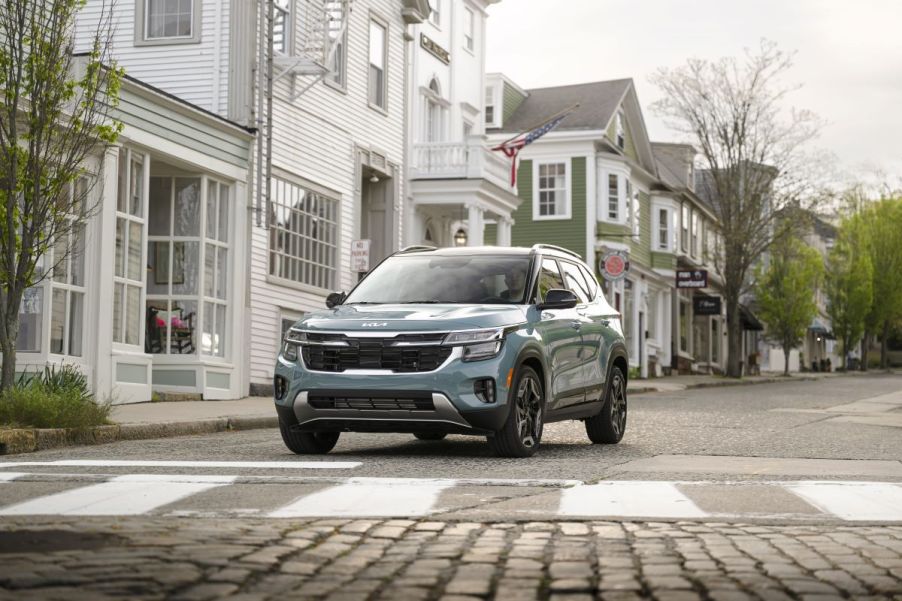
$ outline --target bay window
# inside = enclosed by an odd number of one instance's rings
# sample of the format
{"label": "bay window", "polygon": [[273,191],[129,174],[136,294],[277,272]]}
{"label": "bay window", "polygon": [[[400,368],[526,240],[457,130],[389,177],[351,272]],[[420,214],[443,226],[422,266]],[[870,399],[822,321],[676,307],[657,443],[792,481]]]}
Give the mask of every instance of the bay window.
{"label": "bay window", "polygon": [[144,216],[145,206],[145,163],[143,154],[123,148],[119,154],[118,186],[116,216],[116,240],[114,264],[113,333],[113,342],[135,346],[140,345],[141,323],[141,297],[144,287],[146,264],[144,257],[144,239],[146,224]]}
{"label": "bay window", "polygon": [[145,351],[157,354],[201,354],[213,357],[226,357],[226,336],[229,260],[230,186],[205,176],[155,176],[150,179],[150,215],[148,221],[148,256]]}
{"label": "bay window", "polygon": [[611,173],[608,176],[608,199],[608,219],[612,221],[618,221],[620,213],[619,210],[619,175]]}
{"label": "bay window", "polygon": [[681,208],[681,235],[680,242],[681,250],[685,253],[689,251],[688,245],[689,243],[689,227],[690,211],[688,205],[683,204]]}

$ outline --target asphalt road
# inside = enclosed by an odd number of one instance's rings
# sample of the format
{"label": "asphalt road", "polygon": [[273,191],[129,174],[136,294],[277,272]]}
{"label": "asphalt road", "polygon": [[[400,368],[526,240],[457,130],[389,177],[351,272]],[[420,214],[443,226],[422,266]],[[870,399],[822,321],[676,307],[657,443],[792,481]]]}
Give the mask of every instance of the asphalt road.
{"label": "asphalt road", "polygon": [[632,396],[625,440],[614,446],[590,445],[581,423],[549,424],[538,456],[519,460],[494,458],[482,439],[453,436],[441,442],[422,442],[409,435],[344,434],[332,454],[296,457],[285,449],[275,429],[70,448],[0,459],[0,599],[104,598],[263,599],[612,598],[797,599],[816,594],[834,598],[900,598],[902,590],[902,376],[874,375]]}

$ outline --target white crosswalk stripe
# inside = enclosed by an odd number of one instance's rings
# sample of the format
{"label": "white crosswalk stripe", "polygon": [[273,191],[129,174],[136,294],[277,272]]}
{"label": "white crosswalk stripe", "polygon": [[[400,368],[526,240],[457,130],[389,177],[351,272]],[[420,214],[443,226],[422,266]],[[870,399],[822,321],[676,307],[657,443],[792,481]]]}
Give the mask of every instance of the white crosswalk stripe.
{"label": "white crosswalk stripe", "polygon": [[684,518],[703,518],[709,515],[700,509],[685,495],[676,488],[675,484],[671,482],[613,481],[591,485],[574,487],[562,491],[559,513],[566,516],[598,517],[607,516],[630,517]]}
{"label": "white crosswalk stripe", "polygon": [[[446,516],[452,519],[490,519],[496,514],[509,518],[540,519],[573,518],[602,519],[676,519],[745,521],[750,519],[902,522],[902,483],[825,481],[683,482],[653,481],[607,481],[591,484],[565,480],[436,479],[400,478],[345,478],[302,476],[147,474],[123,475],[4,472],[0,471],[0,516],[46,515],[95,516],[158,515],[250,516],[276,518],[325,517],[370,518]],[[48,481],[54,484],[60,492],[46,495]],[[761,497],[750,503],[747,497],[751,488]],[[40,491],[31,499],[28,495],[30,486]],[[223,489],[208,497],[200,494],[219,488]],[[796,509],[786,509],[789,499]]]}
{"label": "white crosswalk stripe", "polygon": [[140,515],[198,493],[234,482],[235,476],[129,475],[113,477],[107,482],[41,497],[0,509],[0,515],[71,515],[94,516]]}
{"label": "white crosswalk stripe", "polygon": [[848,521],[902,521],[902,486],[884,483],[864,482],[803,482],[789,485],[788,489],[819,509]]}
{"label": "white crosswalk stripe", "polygon": [[362,462],[322,461],[265,461],[261,462],[245,461],[195,461],[173,460],[59,460],[40,462],[6,462],[0,463],[0,468],[13,467],[31,467],[40,466],[63,467],[131,467],[196,468],[257,469],[352,469],[360,466]]}
{"label": "white crosswalk stripe", "polygon": [[268,517],[385,517],[424,516],[431,513],[440,493],[444,490],[454,486],[455,480],[423,480],[367,478],[351,478],[347,483],[329,488],[300,498],[290,504],[270,513]]}

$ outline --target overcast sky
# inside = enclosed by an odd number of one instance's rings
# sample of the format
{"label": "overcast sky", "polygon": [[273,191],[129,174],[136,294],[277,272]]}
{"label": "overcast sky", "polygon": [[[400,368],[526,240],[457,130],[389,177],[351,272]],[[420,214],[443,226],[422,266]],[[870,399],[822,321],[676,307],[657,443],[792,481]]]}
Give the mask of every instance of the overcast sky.
{"label": "overcast sky", "polygon": [[744,47],[755,47],[763,37],[777,42],[781,49],[798,52],[788,82],[803,86],[789,98],[794,106],[813,110],[828,122],[816,145],[837,154],[842,170],[863,175],[881,168],[894,183],[902,176],[902,0],[503,0],[489,9],[486,71],[504,73],[524,88],[542,87],[629,77],[634,79],[651,138],[656,141],[679,141],[648,108],[660,94],[647,77],[658,67],[682,65],[689,57],[712,58],[740,55]]}

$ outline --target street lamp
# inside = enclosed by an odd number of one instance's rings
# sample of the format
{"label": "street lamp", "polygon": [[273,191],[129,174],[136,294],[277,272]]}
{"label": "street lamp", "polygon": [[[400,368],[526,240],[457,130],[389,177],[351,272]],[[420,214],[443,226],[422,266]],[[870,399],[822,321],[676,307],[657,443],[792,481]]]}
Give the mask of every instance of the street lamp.
{"label": "street lamp", "polygon": [[466,246],[468,238],[467,233],[463,228],[459,228],[454,236],[454,241],[456,246]]}

